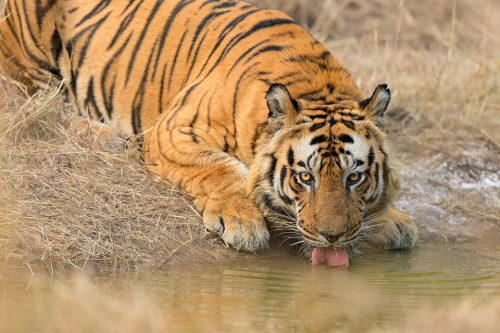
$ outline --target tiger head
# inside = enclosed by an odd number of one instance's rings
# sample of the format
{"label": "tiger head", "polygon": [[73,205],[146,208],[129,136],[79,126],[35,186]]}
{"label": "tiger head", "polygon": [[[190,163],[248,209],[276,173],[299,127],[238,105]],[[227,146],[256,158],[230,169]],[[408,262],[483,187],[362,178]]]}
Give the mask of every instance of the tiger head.
{"label": "tiger head", "polygon": [[294,99],[284,85],[273,83],[266,95],[269,117],[267,128],[268,135],[263,141],[250,170],[249,190],[258,206],[265,212],[271,229],[282,232],[288,237],[309,247],[344,247],[355,243],[369,218],[375,214],[384,210],[393,199],[399,188],[399,179],[388,151],[383,126],[383,115],[390,101],[390,91],[386,85],[379,85],[370,98],[360,102],[353,99],[333,98],[332,102],[327,99]]}

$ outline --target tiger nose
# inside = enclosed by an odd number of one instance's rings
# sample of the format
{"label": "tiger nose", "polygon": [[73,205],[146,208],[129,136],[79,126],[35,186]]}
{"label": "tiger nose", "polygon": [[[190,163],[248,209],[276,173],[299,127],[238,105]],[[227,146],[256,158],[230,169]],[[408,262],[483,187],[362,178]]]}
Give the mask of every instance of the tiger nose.
{"label": "tiger nose", "polygon": [[345,234],[345,231],[340,233],[334,234],[322,232],[319,233],[329,242],[332,243],[334,243],[339,240],[339,238]]}

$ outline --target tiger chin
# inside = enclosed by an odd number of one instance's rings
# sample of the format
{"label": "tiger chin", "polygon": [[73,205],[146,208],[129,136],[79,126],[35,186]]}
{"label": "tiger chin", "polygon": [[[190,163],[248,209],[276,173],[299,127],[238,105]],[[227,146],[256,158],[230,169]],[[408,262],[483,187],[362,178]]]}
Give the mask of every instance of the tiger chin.
{"label": "tiger chin", "polygon": [[218,234],[224,241],[237,250],[256,251],[268,247],[270,234],[284,234],[318,262],[327,257],[329,251],[346,258],[348,251],[369,241],[388,249],[409,249],[417,240],[417,229],[413,221],[390,206],[399,191],[399,178],[384,132],[384,114],[391,98],[387,85],[379,85],[368,99],[364,99],[350,74],[330,52],[292,19],[282,12],[257,8],[242,1],[218,0],[127,1],[25,0],[8,0],[0,30],[0,62],[5,71],[33,91],[50,83],[64,82],[66,93],[80,115],[107,124],[126,137],[144,135],[143,153],[146,167],[152,175],[169,180],[191,195],[207,229]]}

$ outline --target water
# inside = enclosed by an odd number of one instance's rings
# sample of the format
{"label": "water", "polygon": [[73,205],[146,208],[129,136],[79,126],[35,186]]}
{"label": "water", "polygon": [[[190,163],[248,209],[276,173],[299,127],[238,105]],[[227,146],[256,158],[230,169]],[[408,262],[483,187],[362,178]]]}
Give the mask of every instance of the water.
{"label": "water", "polygon": [[470,302],[479,303],[500,296],[500,244],[424,244],[409,252],[387,252],[367,253],[352,260],[349,268],[337,268],[314,266],[292,255],[278,253],[246,258],[241,262],[229,264],[212,264],[178,267],[169,270],[87,278],[63,277],[53,279],[43,278],[3,278],[0,296],[0,317],[3,326],[13,331],[19,330],[64,331],[124,330],[133,332],[152,331],[255,332],[334,331],[338,329],[359,330],[394,328],[415,316],[420,311],[452,307],[465,298]]}

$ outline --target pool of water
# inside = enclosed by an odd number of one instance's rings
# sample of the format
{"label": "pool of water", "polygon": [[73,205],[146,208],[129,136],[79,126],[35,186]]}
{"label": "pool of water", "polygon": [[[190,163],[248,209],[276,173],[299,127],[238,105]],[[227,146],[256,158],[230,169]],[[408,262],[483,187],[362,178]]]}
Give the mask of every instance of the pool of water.
{"label": "pool of water", "polygon": [[228,264],[200,264],[178,267],[162,271],[122,274],[114,276],[60,277],[56,278],[4,275],[1,280],[0,305],[1,325],[12,330],[70,331],[114,330],[120,328],[129,332],[150,331],[256,332],[333,331],[338,329],[361,330],[393,328],[410,319],[420,311],[450,307],[465,299],[479,303],[500,296],[500,243],[467,243],[463,244],[424,244],[409,252],[382,252],[366,253],[353,259],[349,268],[335,268],[312,265],[290,254],[276,253],[246,258],[240,262]]}

